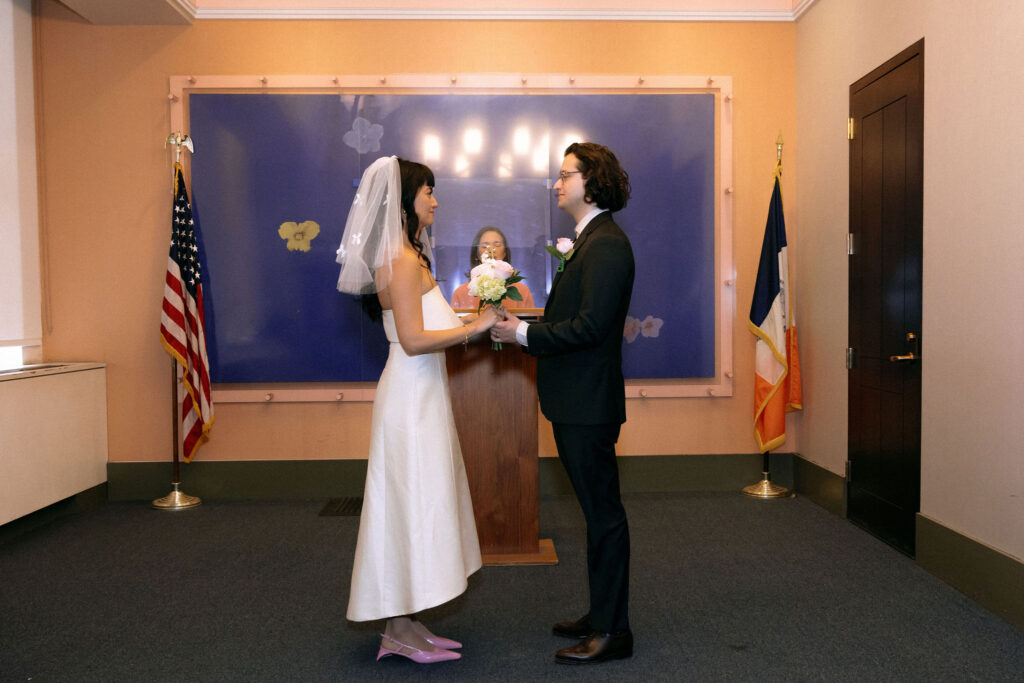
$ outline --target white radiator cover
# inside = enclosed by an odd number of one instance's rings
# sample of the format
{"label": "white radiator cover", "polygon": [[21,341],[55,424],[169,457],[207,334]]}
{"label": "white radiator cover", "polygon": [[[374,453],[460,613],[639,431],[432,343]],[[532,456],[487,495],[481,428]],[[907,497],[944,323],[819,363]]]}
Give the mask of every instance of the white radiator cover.
{"label": "white radiator cover", "polygon": [[106,482],[107,437],[105,365],[95,363],[51,363],[17,371],[0,372],[0,525]]}

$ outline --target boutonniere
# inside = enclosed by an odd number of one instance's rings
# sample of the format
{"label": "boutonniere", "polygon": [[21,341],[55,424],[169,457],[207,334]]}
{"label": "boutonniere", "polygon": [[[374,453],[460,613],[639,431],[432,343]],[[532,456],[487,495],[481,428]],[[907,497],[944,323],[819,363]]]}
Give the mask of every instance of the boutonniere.
{"label": "boutonniere", "polygon": [[557,239],[556,244],[546,246],[546,250],[555,257],[559,259],[559,264],[556,272],[563,272],[566,263],[572,256],[574,252],[574,244],[572,240],[564,237]]}

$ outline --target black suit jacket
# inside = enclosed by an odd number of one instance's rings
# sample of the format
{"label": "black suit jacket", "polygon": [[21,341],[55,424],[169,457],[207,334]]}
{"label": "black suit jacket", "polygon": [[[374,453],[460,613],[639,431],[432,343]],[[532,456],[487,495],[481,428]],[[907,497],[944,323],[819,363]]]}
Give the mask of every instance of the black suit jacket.
{"label": "black suit jacket", "polygon": [[630,301],[635,271],[634,259],[629,239],[613,220],[611,212],[603,212],[591,220],[575,243],[573,256],[567,261],[563,272],[556,274],[545,308],[543,321],[528,326],[526,351],[537,357],[537,385],[542,413],[553,423],[578,424],[620,424],[625,421],[624,379],[622,372],[622,349],[624,324]]}

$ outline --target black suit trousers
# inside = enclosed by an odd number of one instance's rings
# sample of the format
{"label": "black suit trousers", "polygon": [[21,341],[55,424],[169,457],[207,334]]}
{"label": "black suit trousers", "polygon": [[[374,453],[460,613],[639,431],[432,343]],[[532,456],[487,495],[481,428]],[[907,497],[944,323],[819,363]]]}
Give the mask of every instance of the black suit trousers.
{"label": "black suit trousers", "polygon": [[628,629],[629,532],[626,514],[621,501],[619,478],[614,447],[620,431],[620,424],[583,425],[554,423],[553,431],[558,453],[572,484],[586,520],[591,624],[596,632],[619,632]]}

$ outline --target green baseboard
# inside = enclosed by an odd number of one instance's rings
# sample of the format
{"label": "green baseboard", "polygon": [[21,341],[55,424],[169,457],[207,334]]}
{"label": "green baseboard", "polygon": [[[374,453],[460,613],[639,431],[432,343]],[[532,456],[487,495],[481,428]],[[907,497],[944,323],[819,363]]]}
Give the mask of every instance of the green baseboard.
{"label": "green baseboard", "polygon": [[[744,487],[758,482],[762,479],[763,457],[757,454],[715,454],[710,455],[660,456],[630,456],[618,458],[621,490],[626,493],[701,491],[739,491]],[[572,488],[564,469],[558,458],[542,458],[539,462],[539,491],[542,496],[549,495],[572,494]],[[773,482],[788,488],[792,488],[792,454],[771,454],[771,477]]]}
{"label": "green baseboard", "polygon": [[798,455],[792,458],[794,484],[796,492],[836,515],[842,517],[846,517],[846,482],[845,478],[802,458]]}
{"label": "green baseboard", "polygon": [[916,518],[916,560],[922,568],[949,584],[1020,630],[1024,631],[1024,563],[1014,558],[948,528],[919,513]]}
{"label": "green baseboard", "polygon": [[[209,500],[241,500],[305,499],[356,496],[362,495],[366,471],[366,460],[196,462],[181,465],[181,491]],[[621,489],[626,492],[718,491],[739,490],[760,480],[763,458],[755,454],[656,456],[631,456],[619,458]],[[171,491],[171,463],[108,463],[109,500],[156,500]],[[539,495],[571,494],[572,490],[561,463],[555,458],[541,458],[538,463]],[[793,487],[792,454],[771,454],[772,480],[782,486]]]}
{"label": "green baseboard", "polygon": [[[180,465],[181,492],[208,500],[288,500],[362,496],[366,473],[366,460],[308,460],[304,461],[199,461]],[[171,491],[172,463],[147,463],[108,463],[109,499],[113,501],[152,500],[166,495]]]}

